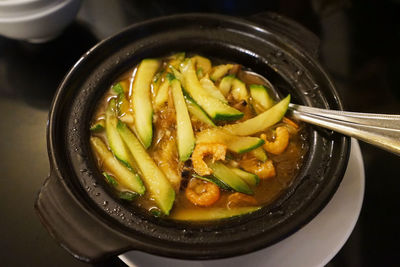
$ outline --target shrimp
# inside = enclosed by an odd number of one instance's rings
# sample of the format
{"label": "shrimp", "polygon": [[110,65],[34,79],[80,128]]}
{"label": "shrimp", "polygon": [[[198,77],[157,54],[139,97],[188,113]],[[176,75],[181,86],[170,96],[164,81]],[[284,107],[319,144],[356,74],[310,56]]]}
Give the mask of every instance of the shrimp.
{"label": "shrimp", "polygon": [[187,187],[185,191],[185,195],[187,199],[191,202],[196,205],[205,207],[210,206],[218,200],[220,196],[220,192],[219,188],[216,184],[202,180],[194,178],[192,178],[189,182]]}
{"label": "shrimp", "polygon": [[247,195],[242,193],[236,192],[228,196],[227,206],[229,209],[237,207],[250,206],[254,206],[258,204],[257,200],[252,196]]}
{"label": "shrimp", "polygon": [[281,154],[286,148],[288,146],[289,140],[289,132],[286,127],[281,126],[276,128],[275,140],[271,142],[267,140],[266,136],[265,134],[261,134],[260,138],[262,138],[265,142],[266,143],[262,146],[266,151],[271,153],[277,155]]}
{"label": "shrimp", "polygon": [[266,179],[272,177],[274,177],[276,174],[275,168],[273,164],[272,160],[267,160],[264,162],[260,161],[255,158],[250,158],[248,159],[244,159],[240,161],[240,166],[245,170],[252,173],[257,175],[260,179]]}
{"label": "shrimp", "polygon": [[225,158],[227,147],[226,145],[217,143],[200,143],[196,145],[192,155],[192,161],[193,167],[196,173],[202,176],[205,175],[209,175],[213,172],[212,171],[207,165],[204,161],[203,158],[207,155],[212,155],[212,160],[213,162],[217,160],[225,160]]}
{"label": "shrimp", "polygon": [[299,129],[299,125],[292,120],[286,117],[283,117],[282,121],[288,125],[292,126],[293,128],[297,130]]}

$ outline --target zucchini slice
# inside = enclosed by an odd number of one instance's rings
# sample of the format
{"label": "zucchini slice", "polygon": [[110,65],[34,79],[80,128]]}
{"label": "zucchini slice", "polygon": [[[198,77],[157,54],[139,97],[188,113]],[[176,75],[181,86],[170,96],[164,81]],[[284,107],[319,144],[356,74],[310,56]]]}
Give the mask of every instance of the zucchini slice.
{"label": "zucchini slice", "polygon": [[239,123],[227,125],[222,127],[226,131],[234,135],[245,136],[255,134],[265,130],[271,126],[275,124],[281,120],[285,114],[288,108],[290,101],[290,95],[289,95],[269,109],[253,118],[247,120]]}
{"label": "zucchini slice", "polygon": [[101,173],[104,174],[102,175],[106,178],[107,184],[108,182],[111,186],[115,187],[118,187],[118,183],[114,177],[106,172]]}
{"label": "zucchini slice", "polygon": [[222,189],[228,190],[232,189],[227,185],[225,184],[220,180],[211,175],[209,176],[202,176],[195,174],[193,174],[192,177],[210,182],[215,184]]}
{"label": "zucchini slice", "polygon": [[164,214],[168,215],[173,205],[175,198],[175,192],[172,186],[169,181],[164,174],[155,163],[138,139],[136,137],[128,128],[123,122],[118,122],[117,129],[123,140],[131,152],[138,167],[141,173],[143,181],[147,189],[150,194],[150,197],[154,199],[157,205]]}
{"label": "zucchini slice", "polygon": [[165,79],[160,86],[157,93],[154,101],[155,109],[159,109],[164,103],[168,101],[168,95],[170,83],[169,83],[168,79]]}
{"label": "zucchini slice", "polygon": [[188,110],[191,115],[196,117],[197,119],[206,124],[213,127],[217,127],[216,126],[214,123],[208,116],[204,111],[187,93],[183,92],[185,100]]}
{"label": "zucchini slice", "polygon": [[[174,76],[179,80],[181,80],[182,75],[178,70],[180,66],[180,65],[185,58],[185,52],[180,52],[182,53],[177,53],[171,56],[169,61],[168,62],[168,67]],[[167,78],[170,80],[173,80],[171,79]]]}
{"label": "zucchini slice", "polygon": [[178,59],[182,61],[185,57],[186,53],[184,52],[178,52],[176,53],[175,53],[168,57],[170,59]]}
{"label": "zucchini slice", "polygon": [[228,149],[232,151],[232,152],[239,153],[239,154],[251,151],[263,145],[266,142],[262,139],[257,137],[245,136],[243,137],[237,136],[227,143],[227,145]]}
{"label": "zucchini slice", "polygon": [[202,77],[209,73],[212,67],[211,61],[207,58],[197,55],[191,58],[193,61],[197,72],[201,71],[201,73],[200,77]]}
{"label": "zucchini slice", "polygon": [[249,85],[250,93],[252,100],[262,107],[263,111],[264,111],[272,107],[275,103],[275,102],[268,93],[267,88],[266,88],[262,85]]}
{"label": "zucchini slice", "polygon": [[130,108],[130,104],[128,99],[126,98],[125,93],[120,93],[119,92],[117,100],[118,99],[117,105],[118,113],[119,116],[127,116],[131,115]]}
{"label": "zucchini slice", "polygon": [[233,135],[225,131],[220,128],[214,128],[210,129],[207,129],[200,132],[196,135],[196,143],[218,143],[225,144],[230,151],[237,153],[244,153],[250,151],[259,147],[264,144],[264,140],[260,138],[256,137],[246,136],[239,136]]}
{"label": "zucchini slice", "polygon": [[239,176],[248,184],[252,186],[254,186],[258,185],[259,181],[259,177],[258,176],[254,174],[243,170],[238,168],[231,168],[231,170]]}
{"label": "zucchini slice", "polygon": [[127,189],[135,192],[143,196],[146,190],[144,186],[142,181],[137,173],[134,173],[125,166],[118,160],[114,156],[107,148],[103,141],[97,137],[90,137],[90,142],[93,149],[98,156],[101,160],[103,167],[113,173],[114,177],[118,184]]}
{"label": "zucchini slice", "polygon": [[147,148],[151,145],[153,132],[152,125],[153,110],[151,100],[151,84],[154,76],[156,72],[160,65],[160,61],[155,59],[145,59],[141,61],[141,62],[137,70],[133,84],[133,90],[131,102],[133,105],[135,124],[135,126],[138,136],[145,148]]}
{"label": "zucchini slice", "polygon": [[247,100],[249,97],[248,90],[247,92],[246,84],[240,80],[236,78],[235,78],[232,83],[231,92],[232,95],[235,100],[239,101],[243,100]]}
{"label": "zucchini slice", "polygon": [[216,98],[227,104],[228,102],[224,96],[221,92],[208,77],[208,75],[207,75],[200,79],[200,83],[203,88],[212,96],[215,98]]}
{"label": "zucchini slice", "polygon": [[252,191],[244,180],[227,166],[220,162],[213,162],[209,160],[209,161],[206,162],[208,166],[212,169],[213,173],[211,174],[218,179],[223,183],[227,185],[234,190],[242,193],[252,195],[254,191]]}
{"label": "zucchini slice", "polygon": [[129,90],[129,85],[127,81],[120,81],[112,86],[112,90],[116,93],[117,93],[117,98],[118,100],[117,105],[118,111],[118,115],[124,115],[128,113],[129,113],[129,105],[130,107],[129,100],[125,98],[127,97],[124,95],[128,94]]}
{"label": "zucchini slice", "polygon": [[178,68],[180,63],[181,63],[185,58],[186,53],[184,52],[176,52],[178,53],[172,54],[172,55],[168,57],[169,61],[168,64],[175,63],[173,64],[171,65],[175,65],[176,68]]}
{"label": "zucchini slice", "polygon": [[227,96],[230,91],[232,83],[235,78],[235,76],[233,75],[227,75],[221,80],[219,84],[219,88],[221,92],[224,96]]}
{"label": "zucchini slice", "polygon": [[164,70],[160,70],[162,71],[157,72],[153,77],[151,84],[151,91],[152,99],[155,99],[156,96],[160,87],[160,86],[166,75],[166,73]]}
{"label": "zucchini slice", "polygon": [[221,81],[219,85],[219,89],[225,97],[230,91],[235,101],[247,100],[249,96],[247,90],[245,83],[240,80],[233,75],[229,75],[224,77]]}
{"label": "zucchini slice", "polygon": [[195,143],[195,139],[193,130],[187,107],[185,101],[182,91],[180,83],[176,78],[170,82],[172,90],[173,99],[176,113],[177,135],[177,142],[179,158],[180,161],[184,161],[188,160],[193,150]]}
{"label": "zucchini slice", "polygon": [[97,133],[102,132],[105,128],[105,120],[103,119],[98,120],[95,124],[94,124],[90,127],[90,131],[94,133]]}
{"label": "zucchini slice", "polygon": [[121,81],[113,85],[112,88],[113,91],[118,94],[122,93],[129,94],[129,82],[126,80],[122,81]]}
{"label": "zucchini slice", "polygon": [[227,64],[223,65],[220,65],[216,66],[211,69],[210,78],[214,82],[218,80],[227,74],[230,69],[232,69],[233,65],[234,64]]}
{"label": "zucchini slice", "polygon": [[236,109],[211,96],[211,95],[207,93],[201,85],[197,77],[192,61],[189,59],[181,64],[181,69],[183,76],[183,86],[185,89],[196,102],[197,104],[201,106],[206,113],[214,120],[235,120],[239,119],[243,117],[243,113]]}
{"label": "zucchini slice", "polygon": [[139,195],[135,193],[133,193],[129,191],[121,191],[120,193],[119,191],[118,197],[123,200],[130,202],[134,201]]}
{"label": "zucchini slice", "polygon": [[114,98],[109,101],[106,111],[105,118],[105,122],[106,136],[110,147],[115,157],[125,164],[128,168],[132,168],[133,165],[132,158],[129,152],[119,134],[117,128],[118,119],[116,115],[117,111],[117,107],[116,99]]}
{"label": "zucchini slice", "polygon": [[181,209],[171,214],[171,218],[176,220],[193,221],[203,221],[214,220],[233,217],[253,212],[260,209],[262,207],[256,206],[254,207],[236,207],[231,209],[212,207],[205,208],[201,209],[197,208],[189,209]]}
{"label": "zucchini slice", "polygon": [[171,65],[169,65],[169,69],[170,69],[174,77],[180,81],[184,80],[183,79],[183,76],[181,72],[176,68]]}

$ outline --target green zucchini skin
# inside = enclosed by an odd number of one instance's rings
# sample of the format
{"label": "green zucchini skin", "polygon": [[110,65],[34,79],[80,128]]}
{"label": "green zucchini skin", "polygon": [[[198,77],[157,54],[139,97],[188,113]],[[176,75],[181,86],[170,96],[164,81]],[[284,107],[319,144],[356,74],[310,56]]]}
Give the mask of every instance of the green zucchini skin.
{"label": "green zucchini skin", "polygon": [[204,180],[208,182],[214,183],[215,184],[222,189],[229,190],[231,190],[231,188],[220,180],[211,175],[209,176],[200,176],[196,174],[193,174],[193,177],[199,179]]}
{"label": "green zucchini skin", "polygon": [[114,156],[111,151],[109,151],[107,147],[101,139],[97,137],[91,137],[90,142],[93,149],[102,161],[103,166],[105,167],[113,173],[117,183],[123,187],[127,189],[142,195],[144,194],[146,190],[140,177],[137,173],[135,173],[118,160]]}
{"label": "green zucchini skin", "polygon": [[230,106],[218,99],[210,95],[202,86],[199,81],[194,68],[192,61],[189,59],[181,64],[182,79],[182,83],[184,88],[202,109],[214,120],[236,120],[241,118],[244,114],[238,110]]}
{"label": "green zucchini skin", "polygon": [[177,127],[177,140],[179,159],[181,161],[185,161],[189,159],[193,151],[195,144],[195,138],[191,122],[188,111],[182,91],[181,84],[177,79],[174,79],[170,82],[171,86],[172,92],[176,114]]}
{"label": "green zucchini skin", "polygon": [[250,195],[254,194],[253,193],[253,192],[250,188],[247,183],[243,181],[241,177],[234,172],[228,167],[222,163],[220,162],[214,162],[208,161],[207,164],[212,170],[212,175],[218,179],[223,183],[227,185],[232,189],[238,192]]}
{"label": "green zucchini skin", "polygon": [[160,65],[160,61],[156,59],[145,59],[141,61],[137,70],[133,84],[133,92],[131,98],[131,103],[133,103],[134,116],[135,120],[135,128],[140,140],[146,149],[150,146],[152,142],[153,130],[152,122],[153,118],[153,109],[151,99],[151,85],[154,76]]}
{"label": "green zucchini skin", "polygon": [[267,110],[275,104],[275,102],[268,93],[267,88],[262,85],[250,85],[249,87],[251,98],[252,96],[253,101],[254,101],[262,107],[263,111]]}
{"label": "green zucchini skin", "polygon": [[105,118],[105,126],[107,139],[111,150],[117,159],[118,159],[131,169],[133,164],[132,158],[117,130],[117,126],[118,120],[117,115],[117,100],[114,98],[109,101],[106,111]]}
{"label": "green zucchini skin", "polygon": [[248,152],[258,148],[262,146],[265,142],[263,139],[257,137],[245,136],[246,137],[235,136],[235,138],[228,143],[228,149],[232,151],[233,152],[240,154]]}
{"label": "green zucchini skin", "polygon": [[200,106],[190,97],[188,93],[186,93],[183,89],[183,92],[185,100],[188,110],[191,115],[196,117],[197,119],[210,126],[215,127],[217,126],[214,123],[208,116]]}
{"label": "green zucchini skin", "polygon": [[114,85],[113,84],[112,89],[113,91],[118,94],[124,93],[124,89],[123,86],[119,83],[118,83]]}
{"label": "green zucchini skin", "polygon": [[111,175],[106,172],[101,173],[103,174],[103,175],[106,179],[106,180],[111,186],[116,187],[118,186],[118,181],[117,183],[116,179],[114,179],[112,175]]}
{"label": "green zucchini skin", "polygon": [[102,119],[98,121],[90,127],[90,131],[93,133],[97,133],[102,132],[105,130],[105,121],[106,120]]}
{"label": "green zucchini skin", "polygon": [[238,168],[231,168],[231,170],[239,176],[248,184],[252,186],[257,186],[259,182],[259,178],[258,176],[254,174],[243,170]]}
{"label": "green zucchini skin", "polygon": [[142,178],[147,190],[150,194],[150,197],[154,199],[157,205],[165,215],[169,215],[175,199],[175,192],[171,184],[165,175],[154,162],[144,147],[136,137],[135,134],[131,132],[125,124],[119,121],[117,129],[123,140],[129,149],[140,171]]}

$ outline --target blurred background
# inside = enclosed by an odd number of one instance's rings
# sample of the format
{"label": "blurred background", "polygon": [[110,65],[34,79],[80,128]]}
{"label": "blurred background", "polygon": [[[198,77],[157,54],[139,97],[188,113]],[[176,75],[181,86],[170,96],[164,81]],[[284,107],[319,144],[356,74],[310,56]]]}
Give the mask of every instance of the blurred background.
{"label": "blurred background", "polygon": [[[256,1],[246,0],[183,1],[83,0],[76,17],[59,35],[44,43],[33,43],[0,36],[0,193],[1,197],[0,206],[3,215],[0,221],[0,266],[89,266],[74,259],[52,239],[42,226],[33,209],[33,205],[37,192],[49,172],[46,142],[46,129],[48,110],[54,93],[63,77],[79,58],[83,54],[100,40],[114,34],[133,23],[160,16],[188,12],[209,12],[244,17],[267,11],[279,13],[300,23],[320,38],[319,60],[334,82],[347,110],[352,111],[400,114],[400,1],[396,0],[342,0]],[[400,235],[400,174],[400,157],[360,142],[365,167],[366,183],[364,202],[359,219],[353,232],[344,246],[327,266],[398,266],[398,254]],[[117,257],[96,266],[125,266]]]}

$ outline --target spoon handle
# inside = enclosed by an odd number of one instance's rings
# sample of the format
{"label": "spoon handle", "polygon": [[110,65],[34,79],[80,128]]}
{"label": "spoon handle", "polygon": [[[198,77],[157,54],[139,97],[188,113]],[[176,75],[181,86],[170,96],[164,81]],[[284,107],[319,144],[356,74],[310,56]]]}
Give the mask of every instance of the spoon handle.
{"label": "spoon handle", "polygon": [[396,115],[367,114],[327,110],[312,108],[290,104],[290,110],[293,118],[322,127],[353,137],[386,150],[395,154],[400,155],[400,116]]}
{"label": "spoon handle", "polygon": [[289,108],[296,111],[306,113],[322,116],[333,119],[371,126],[384,127],[382,128],[400,129],[400,115],[384,114],[367,113],[351,112],[337,110],[333,110],[323,109],[305,106],[294,104],[289,104]]}
{"label": "spoon handle", "polygon": [[[400,115],[377,114],[359,113],[342,111],[321,109],[293,104],[289,104],[289,112],[291,112],[293,118],[341,133],[358,139],[381,148],[390,152],[400,155]],[[259,77],[264,83],[268,87],[275,92],[274,86],[264,77],[256,73],[249,71],[243,71],[248,75]]]}

